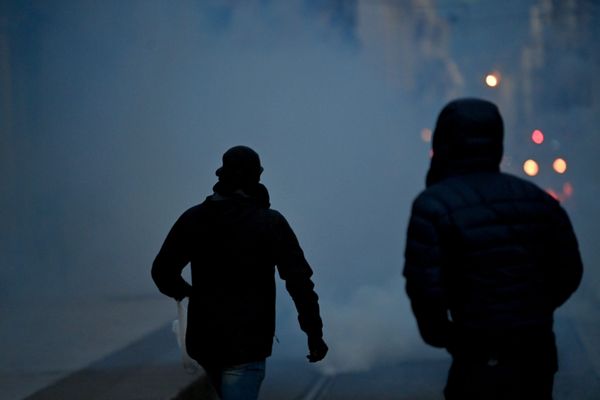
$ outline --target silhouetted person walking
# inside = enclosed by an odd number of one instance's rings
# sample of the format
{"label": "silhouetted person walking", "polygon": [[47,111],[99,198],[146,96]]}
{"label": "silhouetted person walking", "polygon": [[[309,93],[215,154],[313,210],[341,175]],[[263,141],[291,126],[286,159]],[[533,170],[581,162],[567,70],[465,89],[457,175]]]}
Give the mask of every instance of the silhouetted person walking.
{"label": "silhouetted person walking", "polygon": [[[263,170],[257,153],[244,145],[230,148],[223,156],[223,165],[215,172],[219,179],[213,189],[214,193],[202,203],[188,210],[175,222],[152,266],[152,276],[161,293],[179,300],[189,296],[188,323],[186,339],[188,353],[202,366],[222,399],[256,399],[265,373],[265,359],[271,355],[275,326],[275,265],[297,308],[300,327],[308,335],[309,361],[316,362],[324,358],[328,349],[322,338],[322,328],[317,295],[313,289],[312,272],[294,233],[283,216],[270,208],[268,191],[259,181]],[[191,287],[181,276],[182,269],[191,262],[192,278]]]}
{"label": "silhouetted person walking", "polygon": [[424,190],[414,201],[407,236],[404,272],[406,287],[421,335],[426,343],[449,350],[453,360],[444,394],[447,399],[551,399],[554,375],[558,368],[553,322],[553,311],[566,301],[581,282],[582,266],[577,241],[567,214],[555,199],[532,183],[501,172],[499,167],[503,152],[503,122],[495,105],[484,100],[463,99],[451,102],[440,112],[433,137],[433,155]]}

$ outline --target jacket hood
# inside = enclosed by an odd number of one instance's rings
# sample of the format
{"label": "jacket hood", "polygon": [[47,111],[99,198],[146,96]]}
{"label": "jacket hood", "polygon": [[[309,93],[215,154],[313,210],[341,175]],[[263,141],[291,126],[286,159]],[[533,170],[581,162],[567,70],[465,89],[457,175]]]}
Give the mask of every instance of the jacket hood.
{"label": "jacket hood", "polygon": [[[250,185],[240,190],[237,186],[230,185],[225,181],[219,180],[213,187],[214,193],[226,198],[230,198],[245,199],[253,202],[261,208],[270,208],[270,196],[266,187],[262,183],[257,183],[253,185]],[[242,190],[243,195],[237,191]],[[209,196],[210,198],[214,196]]]}
{"label": "jacket hood", "polygon": [[496,105],[488,101],[479,99],[458,99],[447,104],[439,114],[433,136],[431,165],[426,178],[427,187],[449,177],[475,172],[492,171],[499,171],[499,167],[503,153],[503,121]]}

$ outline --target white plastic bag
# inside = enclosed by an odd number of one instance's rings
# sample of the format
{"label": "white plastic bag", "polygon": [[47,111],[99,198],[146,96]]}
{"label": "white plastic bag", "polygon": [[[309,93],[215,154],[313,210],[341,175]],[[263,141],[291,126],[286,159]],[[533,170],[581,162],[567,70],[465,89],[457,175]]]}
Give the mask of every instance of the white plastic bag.
{"label": "white plastic bag", "polygon": [[199,368],[198,362],[191,358],[187,352],[185,339],[187,323],[187,308],[183,301],[178,301],[177,304],[178,319],[173,322],[172,328],[174,333],[175,333],[178,344],[181,350],[182,362],[184,368],[188,373],[193,374],[197,372]]}

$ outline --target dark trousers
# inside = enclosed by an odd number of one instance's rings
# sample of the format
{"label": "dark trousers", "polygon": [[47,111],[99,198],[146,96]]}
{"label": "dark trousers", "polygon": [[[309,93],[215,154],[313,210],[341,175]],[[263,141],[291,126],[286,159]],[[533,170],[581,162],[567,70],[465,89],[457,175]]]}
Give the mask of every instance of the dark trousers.
{"label": "dark trousers", "polygon": [[536,360],[515,358],[500,360],[493,358],[473,358],[469,357],[459,358],[455,357],[450,369],[444,393],[446,400],[479,400],[483,399],[490,400],[552,400],[552,393],[554,376],[556,369],[554,365],[543,359]]}

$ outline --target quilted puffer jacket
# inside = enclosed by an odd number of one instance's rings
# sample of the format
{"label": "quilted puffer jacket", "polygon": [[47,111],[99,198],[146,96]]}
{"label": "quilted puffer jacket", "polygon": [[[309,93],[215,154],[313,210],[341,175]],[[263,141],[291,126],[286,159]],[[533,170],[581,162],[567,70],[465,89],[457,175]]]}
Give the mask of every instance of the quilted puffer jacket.
{"label": "quilted puffer jacket", "polygon": [[502,155],[503,123],[496,106],[486,101],[474,99],[462,99],[450,103],[440,112],[433,138],[433,155],[425,189],[414,201],[407,234],[404,272],[407,292],[423,339],[430,345],[446,348],[453,354],[500,352],[504,354],[541,351],[547,354],[556,352],[552,328],[554,310],[569,298],[581,281],[582,264],[575,235],[567,214],[556,200],[532,183],[500,171],[499,166]]}

